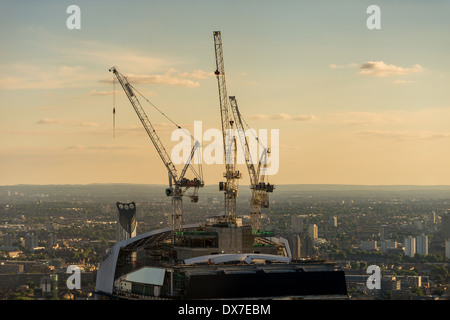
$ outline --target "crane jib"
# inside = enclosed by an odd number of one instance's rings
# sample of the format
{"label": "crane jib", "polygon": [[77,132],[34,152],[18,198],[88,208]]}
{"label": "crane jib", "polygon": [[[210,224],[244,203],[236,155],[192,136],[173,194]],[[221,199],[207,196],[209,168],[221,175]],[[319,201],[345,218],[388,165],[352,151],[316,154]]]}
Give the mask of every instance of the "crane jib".
{"label": "crane jib", "polygon": [[[183,169],[182,175],[178,179],[177,171],[169,155],[163,145],[140,103],[136,96],[135,91],[142,96],[128,81],[126,77],[119,73],[115,66],[109,69],[109,71],[114,73],[120,83],[133,107],[164,164],[168,171],[169,179],[169,188],[166,189],[166,195],[172,197],[172,243],[174,241],[175,230],[180,231],[182,227],[182,197],[187,189],[193,187],[195,191],[193,195],[190,195],[192,202],[198,202],[198,196],[196,193],[199,187],[203,187],[204,185],[203,178],[191,180],[184,178],[187,168],[191,166],[190,161],[198,145],[195,144],[190,156],[190,159]],[[158,108],[152,104],[152,106],[164,115]],[[171,185],[173,180],[175,186]],[[151,104],[145,97],[143,98]],[[170,118],[169,120],[175,124]],[[185,187],[185,191],[181,189]]]}

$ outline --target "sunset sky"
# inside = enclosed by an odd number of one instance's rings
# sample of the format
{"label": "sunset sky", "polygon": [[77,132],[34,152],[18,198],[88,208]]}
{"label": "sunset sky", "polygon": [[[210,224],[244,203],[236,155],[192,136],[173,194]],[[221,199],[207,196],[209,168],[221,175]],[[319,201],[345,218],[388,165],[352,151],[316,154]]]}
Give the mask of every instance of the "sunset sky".
{"label": "sunset sky", "polygon": [[[116,84],[116,131],[113,139],[113,75],[107,70],[115,65],[144,96],[184,128],[192,129],[194,121],[202,121],[203,129],[220,128],[219,102],[215,66],[213,31],[220,30],[222,34],[228,94],[236,96],[241,111],[248,124],[255,129],[279,129],[279,172],[268,179],[274,184],[450,185],[450,2],[441,0],[425,1],[286,1],[209,1],[205,0],[173,1],[5,1],[0,2],[0,169],[0,185],[118,183],[167,184],[167,172],[121,88]],[[174,126],[146,102],[141,101],[169,152],[177,142],[169,141]],[[381,7],[381,30],[370,30],[366,27],[367,7],[373,3]],[[224,165],[204,165],[205,183],[211,185],[223,180]],[[81,30],[69,30],[65,23],[70,16],[65,9],[74,3],[81,8]],[[248,184],[247,169],[242,164],[243,184]]]}

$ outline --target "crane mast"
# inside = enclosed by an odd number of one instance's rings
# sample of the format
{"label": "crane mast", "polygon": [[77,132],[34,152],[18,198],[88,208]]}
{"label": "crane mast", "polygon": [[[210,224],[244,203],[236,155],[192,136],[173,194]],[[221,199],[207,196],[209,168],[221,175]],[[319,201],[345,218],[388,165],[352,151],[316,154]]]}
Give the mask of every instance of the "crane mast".
{"label": "crane mast", "polygon": [[234,121],[233,121],[227,94],[225,76],[221,31],[214,31],[214,37],[216,64],[216,68],[215,75],[217,76],[218,84],[220,107],[224,151],[226,170],[223,176],[226,178],[226,182],[219,182],[219,190],[224,191],[225,211],[224,217],[226,223],[236,223],[236,198],[238,195],[238,179],[242,178],[241,173],[236,169],[237,165],[236,152],[236,140],[234,136]]}
{"label": "crane mast", "polygon": [[172,231],[180,231],[182,227],[182,197],[189,188],[194,188],[193,195],[190,196],[192,202],[198,202],[198,187],[204,187],[203,178],[201,177],[191,180],[184,178],[184,176],[197,148],[199,147],[199,143],[196,141],[187,161],[180,176],[178,176],[177,170],[165,148],[140,103],[131,85],[128,81],[126,77],[119,72],[116,67],[113,67],[108,70],[114,73],[126,94],[148,135],[156,149],[168,172],[169,178],[169,188],[166,188],[166,195],[172,197],[172,205],[173,209],[172,216]]}
{"label": "crane mast", "polygon": [[232,110],[239,136],[243,137],[243,141],[245,160],[248,169],[250,181],[250,187],[252,191],[252,194],[250,202],[251,225],[254,232],[258,232],[262,231],[261,215],[262,207],[269,207],[269,202],[268,193],[273,192],[274,186],[265,182],[265,175],[261,173],[261,165],[265,166],[267,162],[267,155],[270,151],[266,148],[264,150],[256,168],[251,158],[250,148],[247,140],[245,136],[245,132],[242,119],[235,96],[231,96],[229,97],[231,109]]}

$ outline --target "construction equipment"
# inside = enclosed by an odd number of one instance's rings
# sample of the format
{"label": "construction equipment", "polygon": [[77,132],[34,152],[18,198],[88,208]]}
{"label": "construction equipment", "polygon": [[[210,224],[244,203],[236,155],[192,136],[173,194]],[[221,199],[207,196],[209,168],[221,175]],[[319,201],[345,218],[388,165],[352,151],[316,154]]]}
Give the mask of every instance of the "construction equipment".
{"label": "construction equipment", "polygon": [[[189,195],[192,202],[198,202],[198,189],[204,186],[204,182],[201,168],[198,172],[191,166],[191,161],[194,156],[196,149],[200,147],[200,143],[196,140],[180,176],[178,176],[177,170],[145,112],[135,94],[139,92],[130,84],[125,76],[118,71],[116,67],[113,67],[108,70],[115,74],[144,127],[149,137],[153,143],[168,172],[169,178],[169,188],[166,188],[166,195],[172,197],[172,204],[173,208],[172,217],[172,228],[173,234],[182,229],[182,198],[188,189],[193,188],[193,194]],[[191,168],[196,176],[193,180],[188,179],[184,177],[188,168]],[[180,130],[180,126],[176,125]]]}
{"label": "construction equipment", "polygon": [[245,160],[248,169],[252,194],[250,202],[251,224],[254,233],[258,233],[262,232],[261,213],[262,207],[266,208],[269,207],[269,193],[273,192],[275,186],[265,181],[266,174],[261,174],[262,168],[267,165],[267,154],[271,152],[265,146],[256,168],[251,155],[249,144],[245,136],[245,131],[243,123],[243,119],[238,107],[237,101],[235,96],[230,96],[229,99],[231,108],[235,121],[238,134],[241,140],[241,144],[244,148]]}
{"label": "construction equipment", "polygon": [[242,174],[237,170],[236,143],[236,139],[234,135],[234,121],[233,121],[227,94],[225,76],[221,31],[213,31],[214,39],[216,63],[216,69],[215,74],[217,77],[218,83],[222,130],[224,151],[226,170],[224,174],[226,181],[219,183],[219,190],[224,191],[225,207],[224,219],[226,223],[236,224],[236,199],[238,195],[238,180],[242,178]]}

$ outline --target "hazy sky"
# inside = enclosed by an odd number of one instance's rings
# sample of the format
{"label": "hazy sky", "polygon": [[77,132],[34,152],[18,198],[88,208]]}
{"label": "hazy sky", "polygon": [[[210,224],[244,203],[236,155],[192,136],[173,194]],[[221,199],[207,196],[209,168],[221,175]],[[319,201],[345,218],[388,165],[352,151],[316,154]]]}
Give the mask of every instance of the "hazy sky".
{"label": "hazy sky", "polygon": [[[113,100],[113,75],[107,70],[114,65],[154,104],[184,127],[191,129],[195,120],[203,122],[203,129],[220,128],[220,119],[217,81],[212,73],[215,69],[213,30],[222,31],[228,94],[236,96],[240,109],[249,125],[256,129],[280,129],[280,162],[278,174],[268,179],[275,184],[450,184],[450,37],[450,1],[426,1],[285,1],[47,1],[3,0],[0,4],[0,111],[0,185],[22,184],[135,183],[167,184],[167,172],[122,90],[116,85],[116,132],[113,140],[112,114]],[[174,127],[148,104],[142,102],[169,152],[176,143],[169,140]],[[371,30],[366,27],[367,7],[373,3],[381,8],[381,30]],[[81,30],[69,30],[65,24],[70,15],[65,11],[73,3],[81,8]],[[224,165],[204,165],[205,183],[210,185],[222,180]],[[240,166],[245,176],[241,183],[248,184],[246,167]]]}

